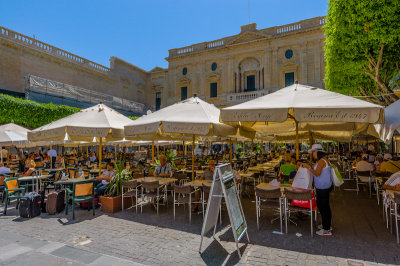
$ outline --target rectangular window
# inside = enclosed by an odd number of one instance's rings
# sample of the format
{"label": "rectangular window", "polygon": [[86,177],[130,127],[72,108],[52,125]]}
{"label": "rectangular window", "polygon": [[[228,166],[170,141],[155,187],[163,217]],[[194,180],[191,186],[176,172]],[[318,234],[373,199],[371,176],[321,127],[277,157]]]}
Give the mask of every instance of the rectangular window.
{"label": "rectangular window", "polygon": [[294,84],[294,72],[289,72],[291,73],[285,73],[285,87],[289,86],[293,84]]}
{"label": "rectangular window", "polygon": [[255,91],[255,75],[251,75],[247,76],[247,84],[246,91]]}
{"label": "rectangular window", "polygon": [[156,111],[159,110],[160,110],[161,104],[161,92],[157,92],[156,95],[156,102],[155,107]]}
{"label": "rectangular window", "polygon": [[187,87],[181,87],[181,100],[183,100],[187,99]]}
{"label": "rectangular window", "polygon": [[218,93],[217,92],[217,83],[210,83],[210,98],[216,98]]}

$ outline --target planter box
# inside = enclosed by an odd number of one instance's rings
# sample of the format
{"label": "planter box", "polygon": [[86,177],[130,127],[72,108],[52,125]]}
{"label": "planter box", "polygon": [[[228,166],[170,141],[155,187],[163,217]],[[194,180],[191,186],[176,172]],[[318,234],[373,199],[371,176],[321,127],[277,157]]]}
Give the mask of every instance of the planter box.
{"label": "planter box", "polygon": [[[113,197],[101,196],[100,195],[101,207],[102,211],[104,212],[113,213],[118,212],[122,210],[122,196]],[[124,198],[124,207],[125,209],[130,207],[135,204],[135,199],[131,200],[131,198]]]}

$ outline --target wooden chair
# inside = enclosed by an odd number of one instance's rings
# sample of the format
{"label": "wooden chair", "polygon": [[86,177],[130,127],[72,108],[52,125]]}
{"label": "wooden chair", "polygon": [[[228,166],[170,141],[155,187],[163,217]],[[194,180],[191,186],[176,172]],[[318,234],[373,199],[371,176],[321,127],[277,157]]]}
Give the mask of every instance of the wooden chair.
{"label": "wooden chair", "polygon": [[[256,205],[257,227],[258,231],[259,229],[259,221],[261,214],[261,210],[266,210],[270,209],[274,211],[275,212],[279,213],[280,223],[281,233],[282,231],[282,214],[283,210],[282,205],[282,200],[280,187],[272,190],[265,190],[257,188],[255,190]],[[274,220],[271,220],[271,224],[272,222]]]}
{"label": "wooden chair", "polygon": [[136,212],[137,214],[138,198],[138,191],[140,187],[140,186],[136,180],[132,180],[128,181],[122,181],[122,212],[124,209],[124,198],[130,197],[133,202],[133,198],[135,198],[136,204],[135,202]]}
{"label": "wooden chair", "polygon": [[[301,212],[310,215],[310,219],[311,237],[313,237],[313,219],[312,190],[298,191],[290,190],[286,188],[285,187],[284,194],[284,204],[285,216],[285,220],[286,234],[288,231],[288,219],[291,212]],[[295,206],[290,206],[289,201],[290,200],[294,200],[309,201],[310,207],[311,208],[307,208]]]}
{"label": "wooden chair", "polygon": [[19,199],[23,196],[25,195],[25,191],[26,191],[25,187],[20,187],[17,177],[13,177],[9,178],[6,178],[4,181],[5,188],[3,193],[4,197],[5,206],[4,207],[4,215],[6,215],[8,205],[10,200],[14,199],[18,200],[17,201],[16,209],[18,209],[19,203]]}
{"label": "wooden chair", "polygon": [[73,201],[72,202],[72,208],[73,220],[75,220],[75,204],[77,203],[88,202],[92,202],[92,206],[93,216],[95,215],[95,211],[94,190],[94,180],[85,180],[73,183],[72,190],[70,188],[66,188],[66,215],[68,215],[68,208],[69,200]]}

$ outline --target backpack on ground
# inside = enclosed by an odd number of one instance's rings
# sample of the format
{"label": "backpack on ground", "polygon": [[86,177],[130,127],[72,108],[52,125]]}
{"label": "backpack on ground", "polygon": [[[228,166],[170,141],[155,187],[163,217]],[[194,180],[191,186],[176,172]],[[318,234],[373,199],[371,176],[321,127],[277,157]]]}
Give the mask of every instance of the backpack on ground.
{"label": "backpack on ground", "polygon": [[56,191],[48,194],[47,198],[46,211],[48,214],[53,215],[59,213],[63,211],[65,206],[65,190],[60,190],[62,191]]}
{"label": "backpack on ground", "polygon": [[37,193],[30,193],[20,198],[19,209],[19,213],[20,217],[27,218],[32,218],[40,215],[41,213],[41,195]]}

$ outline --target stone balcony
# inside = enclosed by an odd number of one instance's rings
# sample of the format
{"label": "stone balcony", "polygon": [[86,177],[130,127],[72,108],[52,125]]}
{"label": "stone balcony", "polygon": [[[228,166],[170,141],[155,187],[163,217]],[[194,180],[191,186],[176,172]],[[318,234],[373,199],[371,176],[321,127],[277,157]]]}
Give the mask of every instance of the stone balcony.
{"label": "stone balcony", "polygon": [[109,72],[110,68],[107,67],[94,62],[69,52],[48,44],[27,36],[11,30],[0,26],[0,37],[23,45],[49,54],[70,62],[76,64],[86,67],[90,69],[105,73]]}
{"label": "stone balcony", "polygon": [[268,94],[276,91],[279,89],[263,89],[261,90],[250,91],[246,92],[232,93],[226,95],[226,105],[232,105],[242,103]]}
{"label": "stone balcony", "polygon": [[[289,34],[290,33],[314,28],[321,27],[326,24],[326,17],[317,17],[313,18],[304,20],[294,23],[278,26],[258,30],[254,28],[252,31],[262,34],[265,34],[266,38],[273,36]],[[169,50],[169,54],[168,58],[186,55],[207,50],[215,49],[223,47],[229,45],[230,41],[235,39],[239,34],[237,35],[231,36],[216,40],[208,42],[204,42],[180,48],[173,49]],[[242,30],[243,32],[243,25]]]}

